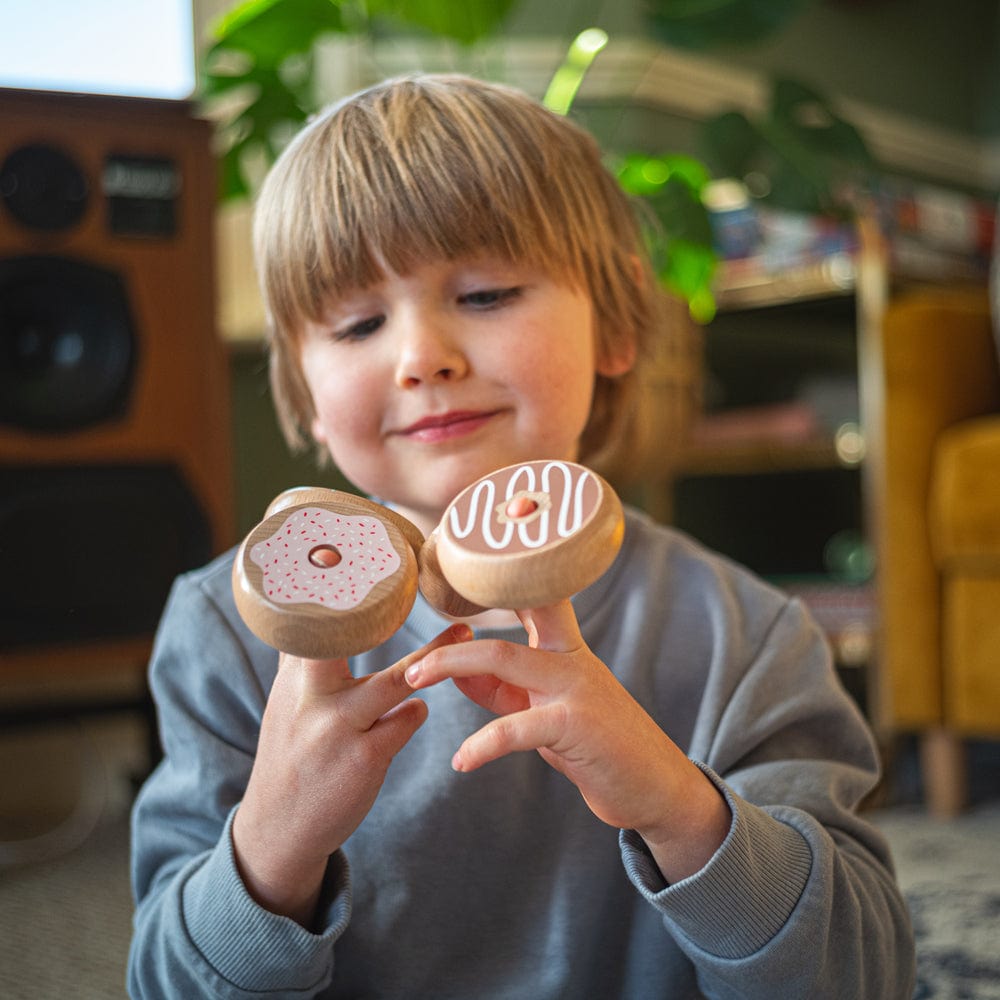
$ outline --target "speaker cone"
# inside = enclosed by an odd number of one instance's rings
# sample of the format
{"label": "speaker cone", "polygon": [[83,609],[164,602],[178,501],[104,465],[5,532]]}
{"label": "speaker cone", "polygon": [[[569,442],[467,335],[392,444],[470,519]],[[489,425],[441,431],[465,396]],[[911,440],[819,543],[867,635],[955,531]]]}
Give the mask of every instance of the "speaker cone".
{"label": "speaker cone", "polygon": [[13,150],[0,167],[0,197],[17,220],[29,228],[47,231],[56,231],[70,227],[80,220],[86,208],[87,196],[87,184],[84,174],[70,157],[56,149],[43,145],[29,145]]}
{"label": "speaker cone", "polygon": [[49,431],[81,428],[116,417],[125,410],[134,365],[136,338],[130,317],[124,284],[116,274],[91,264],[55,257],[20,257],[0,261],[0,421],[28,430]]}

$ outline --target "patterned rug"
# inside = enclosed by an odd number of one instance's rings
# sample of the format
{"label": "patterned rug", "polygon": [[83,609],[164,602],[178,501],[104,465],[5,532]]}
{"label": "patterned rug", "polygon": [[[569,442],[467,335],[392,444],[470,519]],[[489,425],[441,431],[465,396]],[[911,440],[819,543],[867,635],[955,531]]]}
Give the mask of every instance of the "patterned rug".
{"label": "patterned rug", "polygon": [[901,886],[909,906],[917,940],[918,978],[915,1000],[1000,1000],[1000,803],[979,805],[953,821],[930,820],[918,807],[898,807],[873,814],[877,823],[890,840]]}

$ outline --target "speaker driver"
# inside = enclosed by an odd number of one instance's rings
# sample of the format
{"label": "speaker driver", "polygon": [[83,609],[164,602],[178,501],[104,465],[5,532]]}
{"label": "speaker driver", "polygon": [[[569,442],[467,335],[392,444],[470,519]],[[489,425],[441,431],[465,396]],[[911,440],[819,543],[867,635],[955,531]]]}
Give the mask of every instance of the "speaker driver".
{"label": "speaker driver", "polygon": [[132,378],[137,340],[130,317],[124,284],[116,274],[93,265],[56,257],[20,257],[0,261],[0,421],[28,430],[47,431],[82,428],[120,415],[125,407]]}
{"label": "speaker driver", "polygon": [[87,183],[84,174],[70,157],[56,149],[42,145],[30,145],[15,149],[0,166],[0,195],[13,216],[27,227],[47,231],[57,231],[74,225],[83,216],[87,199]]}
{"label": "speaker driver", "polygon": [[25,467],[0,465],[0,548],[7,571],[0,575],[0,652],[17,647],[104,637],[128,637],[152,633],[173,580],[181,572],[206,562],[212,551],[211,530],[203,509],[177,468],[149,462],[138,466]]}

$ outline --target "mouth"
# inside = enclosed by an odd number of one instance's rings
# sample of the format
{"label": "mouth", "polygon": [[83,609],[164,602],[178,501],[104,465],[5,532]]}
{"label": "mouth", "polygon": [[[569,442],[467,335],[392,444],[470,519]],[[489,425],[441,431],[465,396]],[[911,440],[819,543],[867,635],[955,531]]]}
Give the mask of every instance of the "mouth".
{"label": "mouth", "polygon": [[401,429],[398,433],[402,436],[418,441],[434,442],[460,437],[473,432],[491,421],[501,411],[466,411],[462,410],[427,416]]}

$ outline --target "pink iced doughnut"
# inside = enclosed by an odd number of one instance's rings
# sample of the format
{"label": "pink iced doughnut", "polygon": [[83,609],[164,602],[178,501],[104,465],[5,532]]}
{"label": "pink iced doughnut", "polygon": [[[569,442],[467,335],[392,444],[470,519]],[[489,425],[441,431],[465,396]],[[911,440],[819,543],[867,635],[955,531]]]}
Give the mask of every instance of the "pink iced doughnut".
{"label": "pink iced doughnut", "polygon": [[285,492],[271,503],[266,518],[244,539],[233,566],[233,590],[239,612],[253,633],[270,645],[290,654],[315,659],[348,657],[379,645],[401,626],[414,602],[417,586],[416,550],[422,538],[418,530],[402,517],[364,498],[331,490],[307,488]]}

